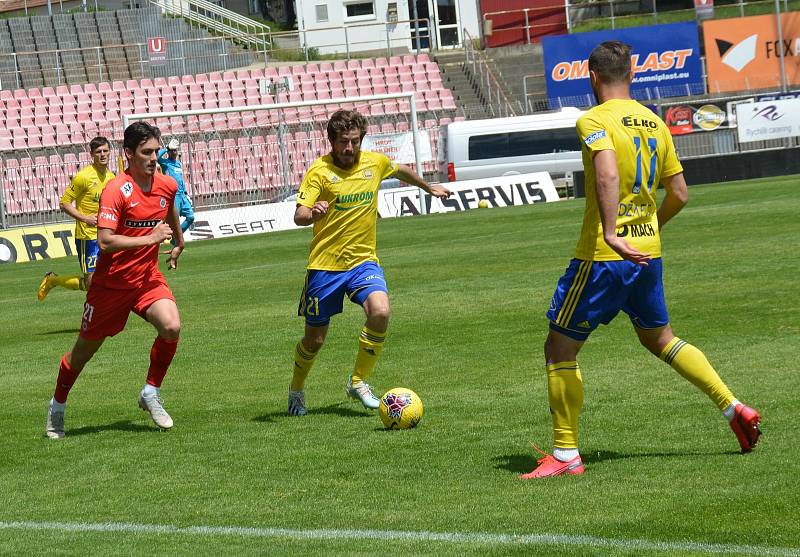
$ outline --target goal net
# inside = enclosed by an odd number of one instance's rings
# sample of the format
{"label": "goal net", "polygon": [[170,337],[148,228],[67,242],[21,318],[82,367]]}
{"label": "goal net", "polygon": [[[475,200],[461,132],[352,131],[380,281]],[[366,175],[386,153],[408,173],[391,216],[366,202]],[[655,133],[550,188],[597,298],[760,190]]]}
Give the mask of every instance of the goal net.
{"label": "goal net", "polygon": [[[369,128],[361,149],[383,152],[398,163],[407,164],[431,181],[441,181],[439,160],[439,118],[433,113],[418,113],[414,93],[397,93],[369,96],[211,108],[173,112],[131,114],[123,119],[123,126],[142,119],[160,128],[163,142],[178,138],[186,188],[197,212],[226,208],[235,209],[292,200],[308,167],[318,157],[331,151],[325,128],[330,117],[339,108],[357,110],[367,118]],[[287,94],[279,92],[276,100],[281,101]]]}

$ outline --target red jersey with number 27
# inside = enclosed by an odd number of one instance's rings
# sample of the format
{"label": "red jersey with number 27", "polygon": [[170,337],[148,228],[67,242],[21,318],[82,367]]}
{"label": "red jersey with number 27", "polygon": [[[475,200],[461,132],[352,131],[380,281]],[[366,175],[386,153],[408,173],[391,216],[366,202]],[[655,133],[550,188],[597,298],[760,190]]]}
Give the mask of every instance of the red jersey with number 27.
{"label": "red jersey with number 27", "polygon": [[[126,172],[111,180],[107,185],[100,198],[97,227],[111,229],[116,234],[133,237],[147,236],[159,223],[164,222],[172,208],[177,190],[177,184],[174,179],[157,173],[153,177],[150,192],[143,192],[130,175]],[[109,253],[101,253],[92,282],[105,287],[119,289],[137,288],[150,279],[161,276],[158,266],[159,244]]]}

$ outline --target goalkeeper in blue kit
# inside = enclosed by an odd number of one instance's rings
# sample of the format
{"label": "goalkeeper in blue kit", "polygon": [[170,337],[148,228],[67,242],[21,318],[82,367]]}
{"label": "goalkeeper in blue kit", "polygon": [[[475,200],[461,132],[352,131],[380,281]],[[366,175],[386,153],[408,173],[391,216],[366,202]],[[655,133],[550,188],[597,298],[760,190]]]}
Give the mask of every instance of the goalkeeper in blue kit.
{"label": "goalkeeper in blue kit", "polygon": [[191,227],[195,219],[192,203],[186,191],[184,181],[182,164],[179,158],[179,152],[180,144],[178,140],[174,138],[169,141],[166,148],[159,149],[158,158],[158,162],[163,173],[168,176],[172,177],[178,183],[178,189],[175,199],[175,206],[178,211],[178,215],[184,219],[181,223],[181,229],[184,234]]}

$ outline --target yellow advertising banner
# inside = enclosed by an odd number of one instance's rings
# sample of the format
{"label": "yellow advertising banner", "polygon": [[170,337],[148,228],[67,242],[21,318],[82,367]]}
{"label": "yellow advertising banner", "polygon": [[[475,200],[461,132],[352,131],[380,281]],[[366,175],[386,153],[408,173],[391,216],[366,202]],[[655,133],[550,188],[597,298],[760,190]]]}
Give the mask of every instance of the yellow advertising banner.
{"label": "yellow advertising banner", "polygon": [[29,226],[4,230],[0,230],[0,264],[17,263],[45,259],[49,259],[76,255],[74,243],[74,223],[61,223],[61,224]]}
{"label": "yellow advertising banner", "polygon": [[783,51],[787,82],[791,85],[800,84],[800,12],[781,13],[783,44],[779,45],[776,15],[762,15],[731,19],[709,20],[703,22],[703,29],[709,92],[716,93],[781,87],[780,56]]}

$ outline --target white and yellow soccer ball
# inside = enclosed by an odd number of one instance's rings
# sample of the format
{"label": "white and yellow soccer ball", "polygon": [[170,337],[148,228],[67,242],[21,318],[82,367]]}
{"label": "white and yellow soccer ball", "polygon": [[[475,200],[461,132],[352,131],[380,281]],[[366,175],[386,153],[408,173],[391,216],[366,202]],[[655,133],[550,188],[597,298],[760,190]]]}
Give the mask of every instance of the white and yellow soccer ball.
{"label": "white and yellow soccer ball", "polygon": [[407,429],[415,427],[423,417],[423,403],[417,394],[412,390],[405,388],[393,388],[385,393],[380,399],[379,414],[382,421],[385,427],[390,430],[399,429]]}

